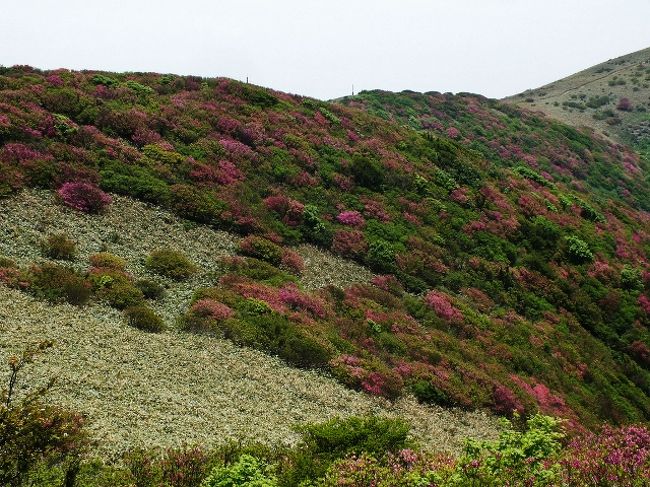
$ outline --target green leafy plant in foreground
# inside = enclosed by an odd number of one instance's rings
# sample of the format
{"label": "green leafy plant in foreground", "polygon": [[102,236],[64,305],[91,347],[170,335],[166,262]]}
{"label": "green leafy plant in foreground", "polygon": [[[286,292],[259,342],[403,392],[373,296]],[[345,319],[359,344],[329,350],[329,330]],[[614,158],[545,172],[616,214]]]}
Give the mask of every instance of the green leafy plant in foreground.
{"label": "green leafy plant in foreground", "polygon": [[279,487],[277,479],[272,473],[270,468],[260,460],[248,454],[242,454],[234,464],[226,466],[215,467],[207,478],[202,482],[201,487]]}
{"label": "green leafy plant in foreground", "polygon": [[80,467],[82,453],[88,445],[86,434],[84,428],[84,418],[78,414],[60,407],[47,404],[44,398],[54,384],[54,380],[49,380],[44,386],[28,388],[28,393],[21,392],[24,386],[20,381],[20,375],[24,368],[33,362],[37,356],[52,346],[51,342],[42,342],[34,347],[27,349],[19,355],[11,356],[8,361],[10,372],[7,384],[0,394],[0,485],[15,487],[21,486],[32,470],[41,463],[62,468],[65,487],[73,486],[75,478]]}

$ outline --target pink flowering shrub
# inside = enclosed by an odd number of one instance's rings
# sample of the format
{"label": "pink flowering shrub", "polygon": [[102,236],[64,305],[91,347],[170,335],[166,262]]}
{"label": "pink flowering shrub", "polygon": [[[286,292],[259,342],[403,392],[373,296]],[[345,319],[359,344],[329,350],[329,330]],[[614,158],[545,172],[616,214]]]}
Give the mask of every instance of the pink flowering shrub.
{"label": "pink flowering shrub", "polygon": [[350,211],[344,211],[338,214],[337,217],[338,222],[342,224],[358,228],[363,226],[365,224],[365,220],[361,214],[357,211],[352,210]]}
{"label": "pink flowering shrub", "polygon": [[460,137],[460,132],[457,128],[453,127],[449,127],[446,131],[446,135],[451,138],[454,139],[456,139]]}
{"label": "pink flowering shrub", "polygon": [[403,286],[395,276],[391,275],[380,275],[374,276],[371,280],[372,284],[383,290],[399,296],[404,292]]}
{"label": "pink flowering shrub", "polygon": [[273,195],[264,199],[263,202],[266,208],[277,214],[286,225],[294,227],[300,225],[302,221],[304,210],[304,205],[300,202],[283,195]]}
{"label": "pink flowering shrub", "polygon": [[290,249],[284,248],[281,257],[281,267],[286,269],[295,274],[301,274],[304,269],[304,262],[301,256],[296,252]]}
{"label": "pink flowering shrub", "polygon": [[226,160],[221,160],[218,164],[218,174],[216,178],[219,184],[226,185],[230,185],[235,183],[241,181],[245,180],[245,175],[237,168],[233,162]]}
{"label": "pink flowering shrub", "polygon": [[646,315],[650,316],[650,297],[649,299],[647,295],[641,294],[638,299],[638,303],[642,310]]}
{"label": "pink flowering shrub", "polygon": [[631,102],[628,98],[622,97],[619,101],[616,108],[621,111],[631,111],[633,110],[633,106]]}
{"label": "pink flowering shrub", "polygon": [[588,433],[573,440],[569,445],[560,463],[564,468],[564,476],[567,483],[578,486],[587,485],[638,486],[650,484],[650,432],[647,428],[640,426],[628,426],[616,428],[607,425],[597,433]]}
{"label": "pink flowering shrub", "polygon": [[111,197],[96,186],[90,183],[82,182],[67,182],[62,185],[57,192],[58,195],[65,205],[82,212],[95,214],[104,210],[112,201]]}
{"label": "pink flowering shrub", "polygon": [[324,301],[316,297],[302,292],[294,285],[288,285],[279,290],[279,298],[282,303],[291,309],[302,311],[307,311],[317,318],[323,318],[327,315],[326,304]]}
{"label": "pink flowering shrub", "polygon": [[424,297],[425,304],[441,318],[448,321],[461,321],[463,317],[462,313],[458,309],[454,307],[447,295],[438,291],[432,290]]}
{"label": "pink flowering shrub", "polygon": [[498,383],[493,390],[493,399],[494,403],[493,410],[499,414],[506,416],[510,416],[514,413],[518,413],[520,414],[524,413],[524,407],[521,401],[514,393],[511,389],[506,386]]}
{"label": "pink flowering shrub", "polygon": [[222,321],[233,316],[234,313],[232,309],[226,305],[217,301],[209,299],[200,299],[191,307],[191,312],[198,316],[210,318],[218,321]]}
{"label": "pink flowering shrub", "polygon": [[628,349],[631,356],[639,363],[647,367],[650,366],[650,348],[644,342],[636,340],[629,345]]}
{"label": "pink flowering shrub", "polygon": [[332,250],[337,253],[345,257],[355,258],[365,255],[368,249],[368,245],[364,236],[363,232],[356,230],[339,230],[335,232],[332,245]]}

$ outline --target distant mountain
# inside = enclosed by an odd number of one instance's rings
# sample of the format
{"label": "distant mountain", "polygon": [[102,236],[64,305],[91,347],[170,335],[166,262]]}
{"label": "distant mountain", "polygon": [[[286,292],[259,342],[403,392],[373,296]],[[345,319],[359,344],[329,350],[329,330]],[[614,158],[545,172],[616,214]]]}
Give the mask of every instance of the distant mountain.
{"label": "distant mountain", "polygon": [[[0,281],[19,290],[0,297],[2,310],[17,292],[29,293],[40,302],[69,300],[150,330],[170,329],[168,341],[184,333],[211,334],[270,353],[297,367],[323,370],[350,388],[391,399],[410,393],[423,402],[489,409],[499,414],[541,411],[592,427],[604,420],[620,422],[650,420],[650,227],[645,164],[633,150],[526,110],[473,95],[366,92],[331,104],[225,79],[141,73],[42,71],[25,66],[0,69],[0,189],[1,199]],[[184,244],[185,239],[225,239],[210,232],[190,233],[210,226],[246,237],[229,237],[228,256]],[[178,238],[133,238],[146,222],[147,235],[163,231],[167,211],[185,220],[173,227]],[[30,310],[17,307],[6,320],[16,336],[26,336]],[[145,219],[115,195],[124,195],[167,210]],[[57,219],[52,204],[90,212],[81,219]],[[305,242],[340,256],[334,260],[296,249]],[[40,231],[52,220],[64,221],[67,238]],[[241,378],[246,386],[266,389],[262,376]],[[96,212],[104,207],[112,223],[99,227]],[[26,187],[50,190],[41,200],[30,197]],[[43,200],[38,223],[26,217]],[[69,240],[76,240],[83,251],[71,256]],[[135,304],[141,307],[124,315],[115,311]],[[132,391],[138,381],[124,385]]]}
{"label": "distant mountain", "polygon": [[629,143],[650,153],[650,47],[597,65],[579,72],[568,77],[505,99],[507,101],[529,109],[541,111],[557,119],[574,126],[584,126],[589,127],[616,140]]}

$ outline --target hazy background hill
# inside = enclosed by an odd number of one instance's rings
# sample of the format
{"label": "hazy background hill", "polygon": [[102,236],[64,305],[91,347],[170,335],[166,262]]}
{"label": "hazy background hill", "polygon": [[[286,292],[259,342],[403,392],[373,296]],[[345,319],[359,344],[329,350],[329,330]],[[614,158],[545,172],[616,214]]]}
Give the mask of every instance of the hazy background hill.
{"label": "hazy background hill", "polygon": [[572,125],[589,127],[618,141],[629,143],[647,152],[650,138],[650,48],[605,61],[604,62],[552,83],[507,98],[504,100],[530,109],[542,111],[552,117]]}

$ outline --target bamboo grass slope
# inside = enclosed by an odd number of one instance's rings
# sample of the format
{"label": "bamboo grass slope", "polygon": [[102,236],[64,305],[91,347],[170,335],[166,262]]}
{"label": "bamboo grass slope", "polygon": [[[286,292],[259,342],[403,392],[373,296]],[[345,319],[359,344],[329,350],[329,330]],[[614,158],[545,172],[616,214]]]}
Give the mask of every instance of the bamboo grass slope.
{"label": "bamboo grass slope", "polygon": [[[201,264],[186,257],[181,241],[173,254],[150,254],[141,264],[161,283],[186,283],[190,289],[167,321],[187,333],[212,334],[277,355],[297,367],[324,369],[351,388],[392,399],[410,393],[422,402],[488,408],[500,414],[543,412],[567,418],[574,427],[592,426],[604,420],[623,423],[650,419],[650,317],[648,253],[650,239],[645,161],[635,152],[556,122],[475,96],[367,93],[335,103],[317,101],[220,78],[212,79],[147,73],[43,72],[26,66],[0,70],[0,192],[9,198],[0,202],[4,208],[25,186],[56,190],[60,204],[99,219],[124,195],[171,210],[192,225],[208,226],[241,234],[236,257],[222,258],[218,272],[200,280]],[[0,270],[0,281],[43,299],[101,303],[125,310],[129,324],[151,330],[164,326],[151,315],[153,286],[142,284],[113,260],[83,255],[71,265],[41,261],[11,263],[8,258]],[[300,282],[306,260],[294,247],[307,242],[370,268],[376,276],[342,282],[322,281],[322,288]]]}

